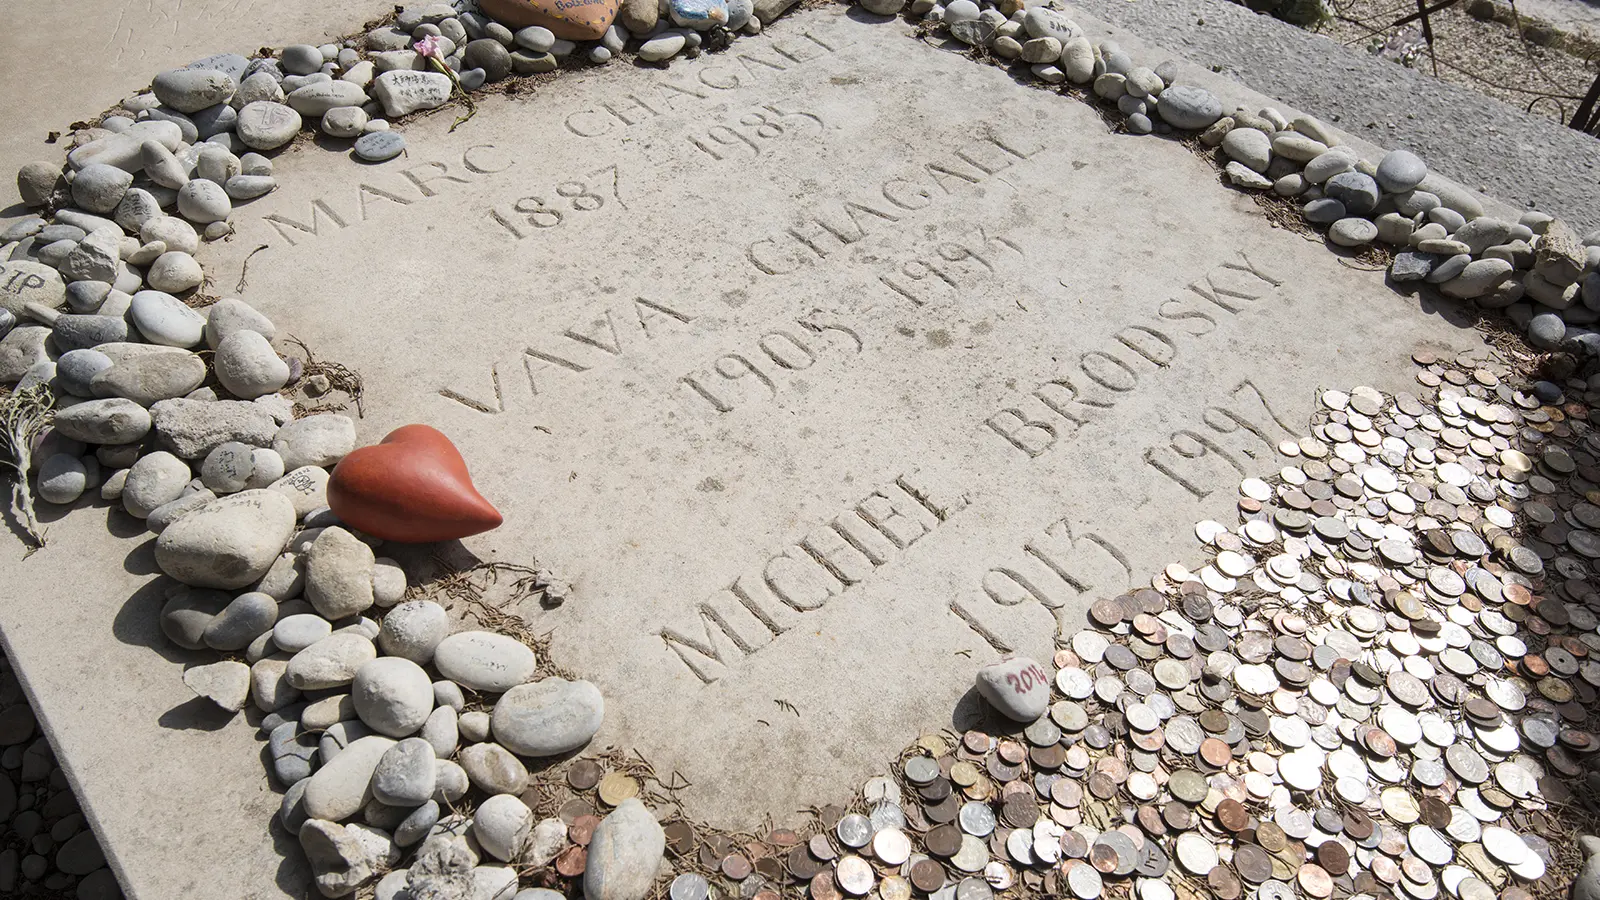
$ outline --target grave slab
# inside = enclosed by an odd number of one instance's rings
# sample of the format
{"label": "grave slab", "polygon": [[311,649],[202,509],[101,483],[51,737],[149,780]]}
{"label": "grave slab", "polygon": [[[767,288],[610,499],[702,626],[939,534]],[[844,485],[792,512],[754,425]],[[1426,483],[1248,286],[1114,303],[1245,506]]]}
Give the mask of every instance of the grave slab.
{"label": "grave slab", "polygon": [[[1456,350],[1478,342],[1446,309],[1423,308],[1383,287],[1382,274],[1272,225],[1251,199],[1221,187],[1212,165],[1175,142],[1110,134],[1090,106],[1014,84],[1005,72],[919,42],[908,27],[825,9],[798,14],[728,52],[657,69],[616,67],[558,79],[520,97],[483,99],[476,119],[449,134],[453,110],[407,124],[408,154],[373,167],[305,146],[278,157],[281,190],[236,212],[237,236],[204,252],[214,286],[256,305],[320,356],[354,367],[366,380],[365,443],[406,422],[429,421],[455,440],[507,525],[465,543],[480,558],[548,565],[575,587],[558,610],[522,609],[562,664],[595,681],[607,697],[607,723],[595,743],[632,749],[693,785],[681,793],[688,812],[727,827],[845,797],[919,732],[973,715],[972,671],[1006,652],[1047,654],[1057,627],[1077,627],[1090,600],[1123,590],[1193,545],[1173,523],[1230,515],[1237,478],[1274,465],[1273,445],[1302,428],[1317,386],[1359,384],[1404,391],[1413,344]],[[293,841],[268,823],[279,798],[266,781],[252,728],[196,713],[155,623],[161,596],[145,532],[88,503],[52,525],[52,545],[12,571],[0,608],[5,637],[133,895],[275,897],[305,888]]]}
{"label": "grave slab", "polygon": [[1311,242],[1273,228],[1248,197],[1218,187],[1212,166],[1174,142],[1110,135],[1090,107],[1013,84],[1004,72],[918,42],[901,23],[866,24],[824,9],[794,19],[762,39],[662,71],[641,68],[566,78],[526,100],[489,99],[472,122],[449,135],[450,113],[409,126],[409,155],[382,167],[335,166],[311,152],[282,163],[284,188],[241,214],[216,278],[229,287],[251,252],[244,298],[365,377],[373,401],[360,428],[369,441],[408,421],[430,421],[455,439],[508,525],[469,545],[488,558],[541,562],[574,585],[574,600],[554,612],[526,611],[537,629],[553,631],[557,661],[596,680],[609,700],[601,741],[632,748],[693,784],[687,808],[725,827],[837,795],[926,725],[945,725],[977,662],[1005,651],[1047,654],[1057,623],[1076,625],[1089,599],[1122,590],[1173,549],[1161,532],[1176,510],[1227,509],[1233,481],[1306,416],[1314,385],[1363,381],[1401,389],[1410,343],[1472,339]]}

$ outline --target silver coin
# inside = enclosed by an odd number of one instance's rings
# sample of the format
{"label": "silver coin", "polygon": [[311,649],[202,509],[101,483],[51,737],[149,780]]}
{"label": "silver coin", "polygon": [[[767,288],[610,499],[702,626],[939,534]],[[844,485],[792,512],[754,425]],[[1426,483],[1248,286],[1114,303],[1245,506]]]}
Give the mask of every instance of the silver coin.
{"label": "silver coin", "polygon": [[1068,873],[1067,877],[1068,885],[1073,895],[1081,900],[1095,900],[1102,894],[1103,884],[1100,874],[1093,866],[1086,864],[1081,864],[1073,867]]}
{"label": "silver coin", "polygon": [[963,805],[958,814],[958,818],[962,831],[967,834],[982,838],[986,837],[993,832],[996,825],[996,815],[987,803],[973,801]]}
{"label": "silver coin", "polygon": [[932,783],[940,776],[940,768],[938,762],[931,757],[917,756],[906,760],[903,769],[907,779],[914,784],[925,785]]}
{"label": "silver coin", "polygon": [[897,805],[885,802],[874,807],[870,814],[869,819],[873,834],[886,828],[904,829],[907,825],[907,821],[904,811]]}
{"label": "silver coin", "polygon": [[1454,851],[1448,842],[1430,826],[1414,824],[1407,833],[1407,843],[1411,850],[1419,859],[1436,866],[1444,865],[1454,858]]}
{"label": "silver coin", "polygon": [[958,883],[955,889],[955,900],[992,900],[995,891],[986,879],[977,877],[969,877]]}
{"label": "silver coin", "polygon": [[875,830],[871,821],[868,817],[857,814],[849,814],[840,819],[835,829],[838,839],[847,846],[853,848],[860,848],[866,846],[871,839]]}
{"label": "silver coin", "polygon": [[670,900],[708,900],[709,894],[709,883],[706,878],[698,874],[686,872],[677,876],[672,882],[669,889]]}

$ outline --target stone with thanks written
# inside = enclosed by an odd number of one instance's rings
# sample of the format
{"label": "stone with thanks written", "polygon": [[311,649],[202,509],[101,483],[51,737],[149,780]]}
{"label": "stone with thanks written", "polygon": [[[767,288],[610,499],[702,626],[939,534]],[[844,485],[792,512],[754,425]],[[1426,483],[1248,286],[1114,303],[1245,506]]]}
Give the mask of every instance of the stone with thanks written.
{"label": "stone with thanks written", "polygon": [[235,212],[238,240],[208,246],[207,271],[231,285],[254,247],[242,299],[364,379],[363,445],[408,422],[427,422],[451,438],[505,524],[465,542],[477,557],[545,566],[572,586],[568,603],[519,610],[551,639],[550,660],[599,688],[607,713],[594,745],[631,748],[694,785],[680,793],[690,813],[730,827],[838,800],[920,733],[989,712],[972,691],[976,670],[1009,655],[1049,660],[1057,627],[1078,628],[1089,603],[1125,591],[1189,549],[1186,522],[1232,515],[1239,479],[1278,471],[1278,443],[1303,433],[1315,384],[1368,384],[1392,392],[1408,382],[1407,350],[1419,340],[1455,349],[1476,338],[1390,294],[1380,275],[1345,267],[1322,247],[1272,228],[1251,200],[1218,184],[1210,164],[1177,144],[1108,134],[1085,103],[1017,86],[1002,72],[914,42],[904,22],[863,23],[831,8],[799,12],[773,30],[667,69],[615,67],[558,78],[527,98],[485,97],[472,127],[449,132],[450,115],[408,122],[406,155],[376,168],[293,153],[277,160],[280,189]]}

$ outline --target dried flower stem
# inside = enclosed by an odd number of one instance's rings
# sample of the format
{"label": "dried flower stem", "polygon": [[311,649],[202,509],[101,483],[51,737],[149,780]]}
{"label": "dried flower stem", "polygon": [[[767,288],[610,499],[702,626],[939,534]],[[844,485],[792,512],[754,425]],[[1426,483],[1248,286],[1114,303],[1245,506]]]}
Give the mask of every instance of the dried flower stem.
{"label": "dried flower stem", "polygon": [[35,514],[28,474],[31,469],[33,442],[53,420],[54,397],[47,385],[39,384],[13,393],[0,400],[0,450],[4,450],[4,457],[0,461],[13,470],[12,507],[31,544],[30,553],[45,546],[46,540]]}

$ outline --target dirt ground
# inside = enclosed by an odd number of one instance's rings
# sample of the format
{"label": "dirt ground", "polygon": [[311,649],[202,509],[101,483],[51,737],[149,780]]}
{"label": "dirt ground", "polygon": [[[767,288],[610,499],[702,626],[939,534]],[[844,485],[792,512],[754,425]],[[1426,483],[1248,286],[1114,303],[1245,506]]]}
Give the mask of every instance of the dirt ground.
{"label": "dirt ground", "polygon": [[1314,29],[1352,48],[1367,50],[1455,84],[1466,86],[1533,114],[1567,123],[1600,72],[1600,23],[1600,8],[1583,0],[1532,0],[1550,20],[1537,17],[1526,0],[1520,6],[1491,0],[1466,0],[1430,15],[1434,39],[1430,52],[1419,21],[1392,28],[1393,22],[1418,10],[1417,0],[1329,0],[1334,17]]}

